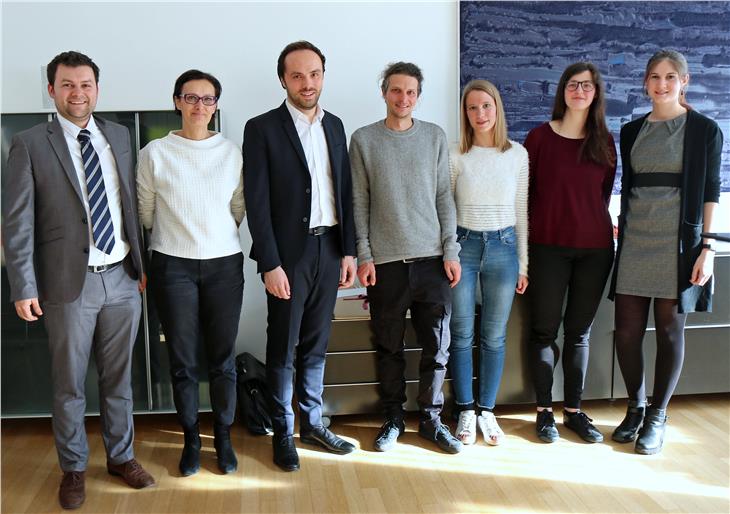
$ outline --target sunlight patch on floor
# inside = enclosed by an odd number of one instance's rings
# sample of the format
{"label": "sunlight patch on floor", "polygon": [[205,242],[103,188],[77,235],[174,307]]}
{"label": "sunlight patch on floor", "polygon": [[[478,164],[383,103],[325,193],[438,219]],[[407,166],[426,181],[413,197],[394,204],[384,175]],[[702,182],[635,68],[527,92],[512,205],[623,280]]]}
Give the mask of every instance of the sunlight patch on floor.
{"label": "sunlight patch on floor", "polygon": [[[524,439],[514,436],[508,436],[504,444],[497,447],[490,447],[482,443],[468,447],[453,459],[453,463],[444,462],[444,453],[400,442],[393,450],[384,453],[360,450],[345,456],[339,456],[297,445],[303,466],[307,465],[307,460],[331,461],[346,460],[355,464],[398,467],[402,469],[427,471],[438,469],[440,473],[451,473],[479,475],[486,477],[503,477],[555,481],[577,484],[633,489],[662,493],[682,493],[713,498],[727,498],[728,488],[703,484],[687,473],[673,473],[669,469],[658,475],[655,468],[663,465],[662,455],[646,456],[618,451],[609,444],[586,444],[563,440],[550,445],[537,443],[525,445]],[[535,466],[535,453],[544,453],[544,459],[536,459],[545,464]],[[561,457],[558,462],[554,458],[558,449]],[[510,445],[510,437],[517,439]]]}

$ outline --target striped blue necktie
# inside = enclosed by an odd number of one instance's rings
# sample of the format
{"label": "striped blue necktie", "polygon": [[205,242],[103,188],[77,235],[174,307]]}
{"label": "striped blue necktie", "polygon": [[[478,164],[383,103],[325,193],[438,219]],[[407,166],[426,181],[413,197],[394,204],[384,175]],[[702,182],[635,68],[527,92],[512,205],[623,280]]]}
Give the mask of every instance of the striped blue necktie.
{"label": "striped blue necktie", "polygon": [[91,135],[88,130],[82,129],[77,138],[80,143],[83,162],[86,178],[93,237],[96,248],[106,254],[110,254],[115,245],[114,229],[111,217],[99,158],[90,140]]}

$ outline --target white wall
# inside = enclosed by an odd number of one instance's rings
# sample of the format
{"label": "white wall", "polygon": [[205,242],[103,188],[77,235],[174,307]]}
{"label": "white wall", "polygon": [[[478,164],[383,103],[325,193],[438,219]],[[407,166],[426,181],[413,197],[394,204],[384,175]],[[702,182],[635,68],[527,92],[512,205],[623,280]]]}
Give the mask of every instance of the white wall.
{"label": "white wall", "polygon": [[[292,40],[308,39],[321,48],[327,59],[322,106],[341,117],[349,136],[355,129],[383,117],[385,110],[378,89],[378,75],[389,61],[404,60],[420,64],[425,75],[424,90],[415,116],[441,124],[452,141],[457,138],[458,71],[457,2],[299,2],[201,3],[179,2],[155,3],[74,3],[2,2],[2,113],[43,112],[41,67],[62,51],[75,49],[89,55],[101,68],[98,111],[171,109],[172,88],[177,75],[192,67],[213,73],[222,83],[222,133],[240,145],[245,120],[279,105],[285,96],[276,76],[276,60],[281,49]],[[245,296],[237,351],[248,350],[262,358],[264,354],[266,315],[264,292],[253,262],[247,259]],[[246,254],[250,246],[250,237],[245,227],[241,235]]]}

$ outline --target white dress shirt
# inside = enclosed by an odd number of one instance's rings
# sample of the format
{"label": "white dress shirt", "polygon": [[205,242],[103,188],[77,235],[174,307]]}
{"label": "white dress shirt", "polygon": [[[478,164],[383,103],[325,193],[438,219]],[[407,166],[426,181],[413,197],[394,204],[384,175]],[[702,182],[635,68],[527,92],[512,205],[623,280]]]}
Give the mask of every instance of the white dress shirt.
{"label": "white dress shirt", "polygon": [[322,124],[322,120],[325,114],[323,109],[317,104],[314,120],[310,123],[308,117],[293,106],[287,99],[286,105],[291,115],[304,151],[312,183],[311,193],[310,228],[321,226],[332,226],[338,223],[336,212],[332,176],[327,144]]}
{"label": "white dress shirt", "polygon": [[99,157],[109,209],[114,230],[115,245],[109,255],[96,248],[94,244],[86,178],[81,151],[81,146],[77,138],[82,129],[57,113],[57,118],[63,130],[66,141],[74,166],[82,194],[88,222],[89,246],[89,266],[96,266],[115,263],[123,260],[131,248],[124,237],[120,186],[116,162],[110,145],[105,137],[96,124],[92,115],[85,129],[91,133],[91,143]]}

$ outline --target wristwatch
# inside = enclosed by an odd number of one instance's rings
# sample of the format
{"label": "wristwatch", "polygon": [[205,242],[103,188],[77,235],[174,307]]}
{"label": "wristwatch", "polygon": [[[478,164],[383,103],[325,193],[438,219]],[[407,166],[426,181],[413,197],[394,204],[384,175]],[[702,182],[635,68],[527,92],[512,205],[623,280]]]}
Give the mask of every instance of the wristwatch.
{"label": "wristwatch", "polygon": [[710,243],[704,243],[701,245],[702,249],[707,249],[714,252],[715,250],[711,245]]}

